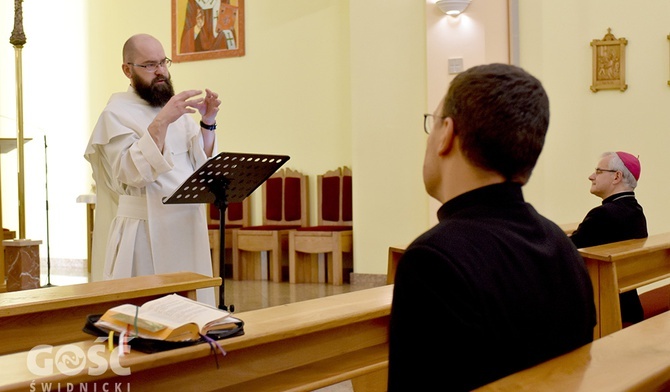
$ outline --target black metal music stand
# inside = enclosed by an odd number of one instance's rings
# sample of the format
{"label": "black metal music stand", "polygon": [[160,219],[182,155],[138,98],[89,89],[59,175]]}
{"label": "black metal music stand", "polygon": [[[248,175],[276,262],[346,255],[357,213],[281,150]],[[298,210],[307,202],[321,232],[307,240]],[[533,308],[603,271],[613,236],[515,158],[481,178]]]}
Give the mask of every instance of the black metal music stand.
{"label": "black metal music stand", "polygon": [[[163,204],[170,204],[213,203],[219,210],[220,215],[219,236],[221,252],[219,257],[221,282],[219,297],[219,309],[229,310],[225,303],[224,289],[225,273],[225,217],[228,202],[241,202],[278,170],[291,157],[284,155],[271,155],[244,153],[221,152],[216,156],[211,158],[182,183],[171,196],[162,198]],[[234,311],[235,306],[231,305],[230,312]]]}

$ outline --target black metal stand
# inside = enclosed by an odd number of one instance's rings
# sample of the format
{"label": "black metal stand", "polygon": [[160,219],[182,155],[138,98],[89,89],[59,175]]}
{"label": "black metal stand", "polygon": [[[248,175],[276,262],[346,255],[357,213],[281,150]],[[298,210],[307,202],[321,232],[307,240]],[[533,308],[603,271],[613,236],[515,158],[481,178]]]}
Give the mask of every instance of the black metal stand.
{"label": "black metal stand", "polygon": [[47,142],[46,135],[44,135],[45,166],[45,187],[46,203],[45,201],[46,209],[46,234],[47,256],[47,284],[40,287],[56,287],[51,283],[50,276],[51,267],[50,256],[50,250],[49,227],[49,206],[48,199],[49,195],[48,190],[48,177],[47,154]]}
{"label": "black metal stand", "polygon": [[213,203],[219,210],[220,214],[219,237],[221,250],[219,258],[221,282],[219,294],[219,309],[234,311],[234,306],[230,304],[230,309],[225,304],[224,284],[225,280],[225,217],[228,202],[241,202],[278,170],[291,157],[283,155],[273,155],[223,152],[211,158],[184,181],[172,195],[163,199],[163,204],[174,204]]}

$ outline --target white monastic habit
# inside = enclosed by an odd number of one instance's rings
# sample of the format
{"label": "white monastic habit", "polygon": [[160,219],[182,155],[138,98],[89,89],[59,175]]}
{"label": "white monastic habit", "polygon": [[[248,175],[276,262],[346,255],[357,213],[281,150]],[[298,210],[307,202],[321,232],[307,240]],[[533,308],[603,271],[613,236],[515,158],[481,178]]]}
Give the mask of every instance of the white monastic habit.
{"label": "white monastic habit", "polygon": [[[91,164],[96,185],[96,209],[92,259],[93,278],[114,279],[141,275],[188,271],[213,276],[204,204],[163,204],[162,199],[172,194],[182,182],[207,160],[203,147],[200,127],[190,116],[184,115],[168,127],[163,153],[160,152],[146,129],[161,109],[152,107],[130,88],[127,92],[113,94],[95,126],[84,156]],[[198,301],[215,305],[213,288],[197,291]],[[104,256],[104,268],[99,271]]]}

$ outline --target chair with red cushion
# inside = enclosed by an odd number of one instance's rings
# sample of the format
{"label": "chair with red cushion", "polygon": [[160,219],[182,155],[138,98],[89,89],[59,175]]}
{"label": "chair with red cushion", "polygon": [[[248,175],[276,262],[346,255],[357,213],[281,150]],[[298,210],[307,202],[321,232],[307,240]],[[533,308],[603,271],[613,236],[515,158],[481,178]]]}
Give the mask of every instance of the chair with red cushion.
{"label": "chair with red cushion", "polygon": [[[318,212],[319,216],[317,226],[297,228],[289,233],[289,279],[290,283],[305,282],[320,282],[327,281],[335,285],[342,285],[348,276],[343,272],[353,270],[353,244],[352,205],[352,173],[350,168],[343,167],[318,176]],[[318,254],[324,254],[326,262],[325,268],[320,269],[318,263]]]}
{"label": "chair with red cushion", "polygon": [[281,283],[283,266],[288,267],[288,259],[286,255],[289,231],[307,225],[309,221],[307,196],[308,178],[299,172],[287,168],[279,170],[268,179],[262,186],[263,212],[263,220],[262,225],[245,227],[233,230],[232,240],[233,256],[233,280],[239,280],[243,279],[262,280],[268,278],[262,276],[261,253],[268,252],[268,271],[270,280]]}

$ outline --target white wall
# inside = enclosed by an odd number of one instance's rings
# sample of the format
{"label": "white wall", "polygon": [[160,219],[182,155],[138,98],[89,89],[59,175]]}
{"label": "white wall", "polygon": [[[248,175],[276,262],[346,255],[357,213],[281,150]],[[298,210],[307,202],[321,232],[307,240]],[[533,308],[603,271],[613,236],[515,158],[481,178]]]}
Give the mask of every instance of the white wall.
{"label": "white wall", "polygon": [[[21,52],[22,65],[24,137],[33,139],[25,144],[24,158],[26,237],[44,241],[39,251],[44,258],[47,254],[46,175],[44,137],[47,141],[49,204],[49,252],[52,257],[84,259],[86,255],[86,206],[75,202],[77,195],[88,192],[87,169],[82,163],[83,143],[88,137],[88,118],[89,110],[87,92],[88,79],[87,54],[87,0],[70,0],[66,2],[23,1],[23,24],[27,42]],[[15,48],[6,39],[0,47],[0,137],[16,138],[17,126]],[[15,150],[2,156],[2,190],[3,226],[19,233],[17,157]],[[0,6],[0,34],[8,38],[14,26],[14,1],[1,1]]]}
{"label": "white wall", "polygon": [[354,207],[354,270],[358,273],[387,273],[388,246],[406,244],[427,228],[426,216],[427,202],[421,178],[421,166],[425,140],[422,130],[423,113],[425,109],[426,52],[424,4],[405,0],[355,0],[350,2],[351,59],[351,100]]}
{"label": "white wall", "polygon": [[[636,193],[646,213],[650,233],[670,231],[670,211],[667,207],[670,189],[667,183],[670,155],[666,152],[670,141],[670,107],[669,64],[670,2],[663,0],[651,0],[632,6],[630,2],[618,0],[519,0],[520,38],[520,65],[541,79],[550,96],[551,120],[547,141],[538,166],[526,190],[528,198],[545,214],[559,223],[581,221],[588,210],[600,204],[600,199],[589,194],[590,183],[587,178],[592,172],[602,152],[624,150],[639,156],[642,166],[641,176]],[[617,38],[626,38],[626,82],[629,88],[623,92],[618,90],[590,91],[592,80],[592,39],[603,39],[609,27]]]}
{"label": "white wall", "polygon": [[[288,166],[310,174],[311,201],[315,202],[316,175],[343,164],[352,167],[354,174],[354,195],[356,269],[361,272],[385,273],[387,246],[412,239],[425,228],[426,200],[420,178],[422,153],[421,116],[425,106],[425,57],[424,4],[402,0],[354,2],[343,0],[246,1],[246,53],[245,57],[178,63],[171,68],[177,90],[208,87],[220,93],[222,104],[218,132],[220,150],[290,154]],[[142,31],[155,35],[170,53],[170,2],[162,0],[95,2],[81,0],[66,2],[24,2],[27,40],[24,63],[26,85],[24,118],[49,132],[51,215],[51,258],[86,258],[85,207],[75,202],[76,196],[89,191],[91,185],[90,168],[82,156],[91,129],[111,93],[126,90],[128,82],[120,71],[122,43],[131,35]],[[4,89],[13,82],[11,49],[4,48],[1,61],[2,89],[1,113],[10,117],[15,109],[14,96]],[[10,181],[3,179],[4,227],[16,228]],[[45,240],[43,219],[29,218],[27,227],[29,237]],[[36,175],[31,178],[31,197],[38,199],[43,182]],[[12,21],[13,11],[8,2],[1,3],[2,21]],[[260,223],[260,198],[254,197],[254,223]],[[37,213],[45,203],[29,201]],[[39,159],[39,151],[25,154],[32,159]],[[311,221],[316,222],[316,210],[312,202]]]}
{"label": "white wall", "polygon": [[[424,111],[431,114],[446,93],[449,84],[456,74],[449,73],[448,62],[450,58],[462,58],[464,69],[481,64],[498,62],[503,63],[509,63],[507,0],[474,0],[462,14],[456,17],[445,15],[435,4],[435,0],[426,0],[427,83],[428,104]],[[428,219],[431,225],[437,222],[436,210],[441,206],[436,200],[431,199]],[[423,135],[424,143],[428,135]]]}
{"label": "white wall", "polygon": [[[508,61],[505,0],[475,0],[458,20],[439,14],[431,0],[417,3],[400,0],[347,1],[343,0],[256,0],[247,2],[247,56],[176,64],[171,69],[177,89],[210,87],[222,93],[223,107],[218,132],[221,150],[288,153],[292,158],[288,165],[305,171],[312,177],[335,166],[350,164],[354,171],[354,194],[356,273],[385,273],[388,245],[405,245],[434,222],[434,210],[423,190],[421,170],[425,140],[420,115],[433,109],[453,76],[445,73],[445,59],[463,56],[466,67],[485,62]],[[669,231],[668,190],[665,181],[669,158],[666,150],[670,121],[669,50],[670,3],[664,0],[648,0],[643,7],[630,8],[622,0],[519,0],[519,64],[540,78],[550,94],[552,117],[546,145],[531,181],[524,189],[527,198],[542,213],[560,223],[579,221],[599,200],[588,193],[588,177],[601,151],[624,149],[639,155],[643,166],[638,195],[647,212],[651,232]],[[132,34],[143,31],[156,35],[169,49],[170,35],[170,4],[164,0],[96,2],[73,0],[65,2],[23,2],[27,43],[23,51],[25,136],[34,138],[26,146],[27,237],[46,240],[43,135],[48,137],[51,258],[86,258],[85,206],[75,202],[76,196],[90,191],[90,169],[82,156],[91,128],[111,93],[126,89],[127,81],[120,71],[121,44]],[[602,38],[610,26],[617,37],[627,37],[627,91],[591,91],[591,40]],[[15,124],[14,51],[9,43],[0,46],[0,136],[13,137]],[[16,157],[10,153],[2,157],[3,226],[17,231],[17,198],[13,168]],[[0,29],[9,38],[13,23],[13,2],[0,2]]]}

